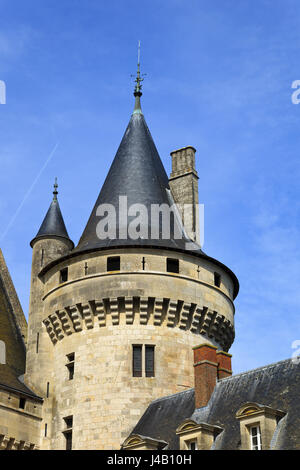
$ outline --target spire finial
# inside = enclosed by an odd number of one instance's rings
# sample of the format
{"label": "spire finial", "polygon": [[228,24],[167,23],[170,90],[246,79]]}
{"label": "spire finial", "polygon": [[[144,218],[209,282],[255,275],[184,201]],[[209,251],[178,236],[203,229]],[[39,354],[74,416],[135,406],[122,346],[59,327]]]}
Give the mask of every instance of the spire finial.
{"label": "spire finial", "polygon": [[137,69],[137,73],[135,81],[136,83],[134,91],[135,100],[135,104],[134,113],[141,113],[140,97],[142,96],[142,91],[141,93],[142,86],[141,82],[145,79],[141,77],[145,75],[146,74],[141,75],[140,72],[140,40],[138,43],[138,58]]}
{"label": "spire finial", "polygon": [[53,193],[54,197],[53,195],[53,201],[56,201],[57,199],[58,190],[57,192],[58,185],[57,182],[57,177],[55,177],[54,189]]}

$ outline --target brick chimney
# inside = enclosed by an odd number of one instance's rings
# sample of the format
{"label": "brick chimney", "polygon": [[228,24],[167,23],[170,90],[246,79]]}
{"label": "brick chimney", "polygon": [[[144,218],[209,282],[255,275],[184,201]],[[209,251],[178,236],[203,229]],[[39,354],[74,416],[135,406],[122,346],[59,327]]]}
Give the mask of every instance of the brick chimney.
{"label": "brick chimney", "polygon": [[174,151],[170,153],[172,160],[172,172],[169,179],[169,182],[172,194],[181,216],[184,227],[189,237],[194,241],[198,243],[200,242],[199,226],[198,199],[198,176],[195,167],[195,148],[191,146],[188,146]]}
{"label": "brick chimney", "polygon": [[202,344],[193,348],[194,354],[194,368],[195,390],[195,407],[198,408],[206,406],[210,398],[216,384],[217,376],[217,371],[218,367],[216,351],[217,351],[217,348],[209,344]]}
{"label": "brick chimney", "polygon": [[233,356],[223,351],[218,351],[216,354],[217,358],[218,368],[218,379],[221,379],[232,375],[231,358]]}
{"label": "brick chimney", "polygon": [[217,351],[217,347],[209,344],[202,344],[193,348],[194,354],[194,369],[195,391],[195,408],[199,408],[207,405],[215,387],[217,380],[232,375],[231,366],[231,355],[223,351]]}

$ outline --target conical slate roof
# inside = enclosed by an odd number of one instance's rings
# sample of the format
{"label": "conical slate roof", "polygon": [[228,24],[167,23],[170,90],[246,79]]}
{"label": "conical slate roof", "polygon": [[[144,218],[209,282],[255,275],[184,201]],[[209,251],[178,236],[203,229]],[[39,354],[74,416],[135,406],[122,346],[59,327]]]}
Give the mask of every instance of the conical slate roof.
{"label": "conical slate roof", "polygon": [[37,234],[35,238],[31,241],[30,245],[32,246],[33,242],[40,238],[44,238],[48,236],[56,236],[68,239],[73,243],[70,239],[66,228],[60,208],[57,198],[57,184],[55,183],[54,187],[55,189],[53,193],[54,195],[53,199],[45,217]]}
{"label": "conical slate roof", "polygon": [[[56,263],[84,252],[90,252],[95,250],[130,247],[153,247],[187,252],[210,261],[224,269],[232,279],[234,284],[234,298],[237,294],[239,289],[238,280],[232,271],[222,263],[205,254],[198,245],[188,237],[182,226],[182,222],[169,186],[168,178],[140,107],[140,84],[141,78],[137,77],[137,84],[134,95],[136,100],[133,113],[104,183],[79,242],[76,248],[67,255],[50,263],[40,272],[41,276]],[[69,239],[60,211],[58,202],[53,201],[36,238],[51,235],[58,235]],[[163,217],[153,218],[151,211],[155,206],[168,208],[171,214],[169,226],[170,230],[169,234],[165,232],[166,221]],[[139,236],[132,237],[131,226],[135,227],[134,234]]]}
{"label": "conical slate roof", "polygon": [[[191,241],[184,235],[182,239],[174,235],[174,223],[181,224],[179,213],[175,217],[176,223],[171,216],[171,225],[170,236],[164,240],[162,232],[163,228],[161,220],[155,226],[155,222],[151,215],[151,206],[164,204],[168,207],[176,207],[169,187],[168,178],[151,135],[139,106],[139,96],[138,100],[118,150],[81,238],[74,252],[119,246],[153,246],[185,250],[186,244]],[[133,204],[141,204],[146,210],[147,217],[141,221],[149,236],[143,233],[140,238],[134,239],[126,232],[125,223],[129,228],[131,222],[137,217],[138,213],[127,218],[123,206],[119,206],[120,196],[126,196],[128,210]],[[100,220],[100,207],[104,208],[104,204],[111,204],[116,212],[116,237],[101,239],[97,233],[97,226]]]}

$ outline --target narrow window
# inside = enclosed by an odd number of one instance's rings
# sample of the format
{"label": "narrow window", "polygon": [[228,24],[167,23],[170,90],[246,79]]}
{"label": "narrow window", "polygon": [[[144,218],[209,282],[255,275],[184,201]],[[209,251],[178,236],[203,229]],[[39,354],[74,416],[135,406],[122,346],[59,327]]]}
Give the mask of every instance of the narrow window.
{"label": "narrow window", "polygon": [[47,399],[49,396],[49,384],[50,386],[49,382],[47,382],[47,386],[46,395]]}
{"label": "narrow window", "polygon": [[60,283],[62,283],[67,282],[68,278],[68,268],[65,268],[60,271]]}
{"label": "narrow window", "polygon": [[26,399],[24,398],[20,398],[19,403],[19,408],[21,409],[25,409]]}
{"label": "narrow window", "polygon": [[44,436],[47,437],[47,423],[45,423],[45,431]]}
{"label": "narrow window", "polygon": [[140,345],[133,345],[133,377],[141,377],[142,375],[142,346]]}
{"label": "narrow window", "polygon": [[67,430],[73,427],[73,416],[70,416],[63,418],[64,419]]}
{"label": "narrow window", "polygon": [[150,346],[146,345],[145,350],[145,369],[146,377],[154,377],[154,346]]}
{"label": "narrow window", "polygon": [[119,256],[116,256],[112,257],[108,257],[107,260],[107,271],[119,271],[120,269],[120,258]]}
{"label": "narrow window", "polygon": [[258,426],[254,426],[250,428],[251,449],[252,450],[260,450],[262,449],[261,442],[261,438],[260,427]]}
{"label": "narrow window", "polygon": [[71,353],[67,355],[67,361],[66,366],[68,370],[68,378],[69,380],[73,380],[74,375],[75,363],[75,353]]}
{"label": "narrow window", "polygon": [[38,353],[39,349],[39,333],[37,333],[36,342],[36,353]]}
{"label": "narrow window", "polygon": [[178,259],[168,258],[167,259],[167,272],[179,273],[179,261]]}
{"label": "narrow window", "polygon": [[69,416],[64,418],[63,418],[65,422],[66,428],[63,432],[65,438],[66,446],[66,450],[72,450],[72,440],[73,416]]}
{"label": "narrow window", "polygon": [[221,283],[221,275],[215,272],[214,275],[214,284],[216,287],[220,287]]}
{"label": "narrow window", "polygon": [[0,364],[6,364],[6,346],[4,341],[0,340]]}

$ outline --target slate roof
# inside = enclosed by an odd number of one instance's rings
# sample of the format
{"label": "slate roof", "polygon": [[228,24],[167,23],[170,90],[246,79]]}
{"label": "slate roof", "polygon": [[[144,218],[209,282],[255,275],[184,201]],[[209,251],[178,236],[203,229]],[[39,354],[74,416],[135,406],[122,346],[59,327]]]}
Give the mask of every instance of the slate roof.
{"label": "slate roof", "polygon": [[240,423],[235,417],[238,410],[247,402],[254,402],[283,411],[287,414],[279,422],[271,444],[272,449],[285,450],[300,450],[300,365],[289,359],[283,361],[220,380],[217,383],[208,405],[205,407],[194,410],[194,388],[168,397],[153,401],[149,406],[142,417],[133,430],[131,434],[141,434],[155,439],[166,440],[169,444],[169,449],[179,449],[179,439],[175,433],[176,429],[184,420],[189,418],[198,423],[203,422],[221,427],[225,430],[217,437],[213,449],[220,450],[238,450],[240,443]]}
{"label": "slate roof", "polygon": [[24,340],[27,327],[27,323],[22,310],[17,294],[15,290],[1,250],[0,251],[0,340],[5,343],[6,355],[6,364],[0,364],[0,387],[3,388],[20,392],[24,394],[35,397],[37,396],[18,378],[23,375],[25,371],[25,366],[26,352]]}
{"label": "slate roof", "polygon": [[[179,213],[171,218],[170,229],[170,236],[165,240],[162,235],[163,231],[162,220],[155,224],[151,214],[151,206],[155,204],[160,205],[164,204],[169,207],[176,207],[170,188],[168,178],[143,114],[138,108],[133,113],[104,183],[79,242],[76,248],[71,252],[70,257],[78,253],[110,248],[139,247],[154,247],[187,252],[209,260],[224,269],[234,282],[234,298],[238,294],[239,284],[235,274],[226,266],[220,262],[206,255],[197,244],[192,242],[184,231],[181,239],[174,234],[175,226],[183,228]],[[124,229],[124,224],[120,219],[124,211],[119,208],[119,196],[126,196],[128,208],[135,204],[141,204],[147,208],[148,219],[143,219],[142,224],[148,228],[148,237],[133,239],[127,235],[120,237],[120,230]],[[99,206],[110,203],[116,210],[116,237],[101,239],[97,236],[97,226],[101,217],[96,213]],[[156,224],[158,236],[151,236],[151,230]],[[136,219],[136,215],[127,218],[128,227],[132,220]]]}
{"label": "slate roof", "polygon": [[73,243],[70,239],[66,228],[62,214],[60,208],[58,200],[55,197],[52,201],[44,219],[37,234],[33,240],[31,241],[30,245],[33,246],[33,242],[40,238],[43,238],[49,236],[57,236],[68,239]]}
{"label": "slate roof", "polygon": [[[167,239],[162,239],[162,223],[157,227],[159,235],[158,239],[151,238],[151,204],[165,204],[169,207],[175,204],[169,185],[168,178],[144,117],[142,113],[133,113],[130,120],[120,145],[83,233],[75,251],[81,251],[106,247],[125,245],[127,246],[141,244],[145,246],[154,246],[185,250],[185,244],[192,241],[187,237],[175,240],[173,227],[171,225],[171,237]],[[127,236],[123,239],[98,239],[96,231],[96,227],[100,219],[96,214],[97,208],[102,204],[112,204],[116,209],[117,235],[125,226],[119,218],[119,196],[126,196],[128,208],[137,203],[146,207],[149,217],[145,222],[148,228],[149,238],[134,240]],[[128,217],[128,225],[137,217]],[[180,225],[180,217],[176,220]]]}

